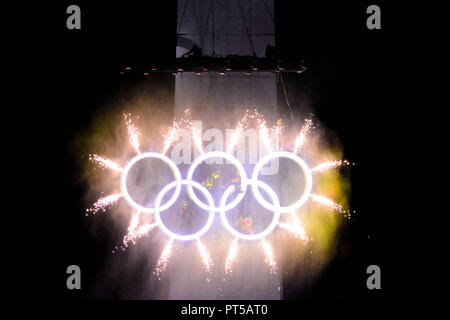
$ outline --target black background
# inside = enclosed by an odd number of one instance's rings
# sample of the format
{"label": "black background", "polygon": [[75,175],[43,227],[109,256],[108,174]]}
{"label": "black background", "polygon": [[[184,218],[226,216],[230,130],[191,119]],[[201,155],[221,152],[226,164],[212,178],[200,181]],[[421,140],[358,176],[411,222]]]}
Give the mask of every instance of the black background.
{"label": "black background", "polygon": [[[302,295],[286,283],[285,299],[310,298],[397,298],[442,297],[446,294],[445,227],[442,217],[444,213],[421,201],[434,202],[429,193],[421,195],[423,187],[417,180],[428,173],[421,173],[413,162],[418,157],[429,169],[432,165],[426,156],[427,144],[413,136],[414,131],[424,130],[422,122],[427,118],[427,105],[416,108],[411,102],[418,102],[417,87],[409,85],[413,75],[428,64],[421,58],[412,57],[426,46],[417,29],[403,22],[408,13],[407,6],[375,1],[382,9],[382,30],[366,29],[366,8],[373,2],[276,1],[277,45],[307,57],[311,67],[300,81],[289,81],[288,90],[294,110],[305,93],[310,92],[317,118],[342,139],[346,158],[358,163],[352,170],[352,208],[360,213],[346,226],[341,242],[347,249],[345,255],[337,255],[325,270],[315,286]],[[73,135],[87,126],[98,109],[124,81],[118,73],[123,67],[172,61],[175,51],[176,1],[123,2],[119,3],[79,1],[30,6],[14,9],[22,12],[21,17],[9,23],[7,54],[4,68],[12,71],[12,76],[6,80],[13,88],[8,94],[12,95],[4,114],[4,142],[7,149],[3,159],[10,168],[5,173],[13,192],[6,193],[3,226],[5,258],[2,262],[4,291],[12,298],[55,298],[80,299],[88,297],[86,290],[70,291],[65,288],[66,267],[71,264],[80,265],[83,272],[83,287],[87,289],[109,248],[107,239],[101,243],[90,241],[88,222],[84,218],[83,187],[74,182],[78,168],[70,149]],[[66,11],[69,4],[79,4],[82,12],[82,30],[66,30]],[[369,291],[366,287],[366,267],[372,264],[380,265],[382,272],[382,289]],[[161,84],[172,86],[170,75],[159,75]],[[422,119],[411,119],[420,112]],[[106,298],[115,298],[113,292]]]}

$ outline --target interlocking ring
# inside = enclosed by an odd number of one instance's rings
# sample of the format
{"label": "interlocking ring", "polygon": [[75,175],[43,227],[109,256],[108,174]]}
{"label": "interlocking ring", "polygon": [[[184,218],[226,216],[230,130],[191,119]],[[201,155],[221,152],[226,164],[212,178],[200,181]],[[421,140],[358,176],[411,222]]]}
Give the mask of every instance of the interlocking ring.
{"label": "interlocking ring", "polygon": [[171,169],[174,175],[176,184],[175,192],[169,200],[169,201],[160,207],[160,211],[163,211],[169,208],[175,202],[179,195],[181,190],[181,174],[177,166],[171,159],[164,155],[159,153],[148,152],[139,155],[133,158],[127,165],[123,171],[121,181],[121,185],[122,193],[125,199],[135,208],[143,212],[150,213],[155,212],[155,208],[151,208],[140,205],[133,200],[128,191],[126,183],[128,174],[131,167],[135,165],[139,161],[146,158],[154,158],[159,159],[165,162]]}
{"label": "interlocking ring", "polygon": [[[123,171],[121,181],[122,194],[127,201],[134,207],[142,212],[155,213],[155,217],[162,230],[168,235],[173,238],[181,240],[191,240],[196,239],[203,235],[211,226],[213,222],[215,212],[219,212],[221,216],[221,220],[226,229],[234,235],[243,239],[252,240],[259,239],[267,235],[274,230],[277,225],[280,218],[280,214],[294,211],[302,206],[307,200],[310,195],[312,187],[312,175],[310,170],[306,163],[299,157],[293,153],[285,152],[274,152],[268,154],[258,161],[252,173],[252,178],[248,179],[247,175],[243,166],[235,157],[230,154],[224,152],[214,151],[202,155],[195,160],[188,171],[186,180],[182,180],[180,171],[174,162],[165,155],[151,152],[138,155],[129,162]],[[164,187],[159,193],[156,199],[154,208],[142,206],[135,202],[128,192],[126,184],[128,172],[137,162],[146,158],[156,158],[165,162],[172,170],[175,180]],[[305,178],[305,187],[303,192],[299,199],[291,205],[284,206],[280,206],[280,202],[274,190],[268,185],[258,179],[262,167],[268,162],[273,159],[283,157],[293,160],[301,168]],[[222,158],[232,163],[237,169],[239,173],[241,182],[241,189],[236,198],[227,204],[228,198],[236,186],[231,186],[226,189],[221,198],[219,207],[215,206],[214,201],[209,191],[197,182],[192,180],[195,170],[202,162],[212,158]],[[174,204],[180,193],[182,185],[186,185],[187,191],[193,202],[197,204],[200,208],[209,212],[207,223],[198,232],[188,235],[180,235],[169,230],[162,221],[160,213],[166,210]],[[274,212],[273,218],[268,227],[259,233],[250,235],[241,233],[231,227],[226,217],[226,212],[237,206],[244,197],[249,183],[251,186],[253,195],[259,204],[269,210]],[[165,204],[161,205],[161,201],[166,193],[175,187],[174,193],[171,197]],[[206,197],[207,203],[202,202],[194,192],[193,188],[198,189]],[[260,188],[267,192],[273,203],[271,203],[264,199],[259,190]]]}
{"label": "interlocking ring", "polygon": [[[244,234],[239,232],[230,225],[226,216],[226,211],[223,207],[228,197],[233,190],[233,186],[231,186],[226,189],[221,199],[220,205],[221,209],[220,213],[221,215],[221,220],[225,228],[231,233],[235,236],[248,240],[253,240],[260,239],[266,236],[274,230],[277,225],[280,218],[280,209],[273,210],[274,214],[271,222],[267,228],[260,232],[256,234]],[[254,180],[252,179],[247,181],[249,185],[260,187],[266,191],[273,202],[275,207],[280,208],[279,200],[276,194],[270,186],[263,182],[259,180]]]}
{"label": "interlocking ring", "polygon": [[290,159],[294,161],[302,170],[305,177],[305,187],[304,191],[298,200],[294,203],[290,205],[278,207],[266,201],[262,196],[256,184],[252,184],[252,191],[255,197],[260,204],[267,209],[273,211],[277,209],[282,213],[289,213],[301,207],[308,199],[310,195],[312,187],[312,175],[310,170],[306,163],[302,159],[293,153],[281,151],[267,154],[263,158],[259,160],[254,169],[252,175],[252,180],[256,181],[263,166],[268,162],[273,159],[281,157]]}
{"label": "interlocking ring", "polygon": [[[187,235],[181,235],[173,232],[169,230],[162,220],[160,214],[160,204],[165,194],[171,189],[177,186],[177,181],[174,181],[165,186],[158,195],[155,202],[155,217],[158,224],[165,233],[169,236],[176,239],[181,240],[193,240],[198,238],[208,231],[212,224],[214,219],[215,212],[212,209],[209,213],[209,217],[205,225],[200,230],[195,233]],[[210,207],[214,207],[214,201],[211,195],[206,188],[199,183],[195,181],[187,180],[182,180],[181,184],[196,188],[201,191],[206,198],[208,202]]]}

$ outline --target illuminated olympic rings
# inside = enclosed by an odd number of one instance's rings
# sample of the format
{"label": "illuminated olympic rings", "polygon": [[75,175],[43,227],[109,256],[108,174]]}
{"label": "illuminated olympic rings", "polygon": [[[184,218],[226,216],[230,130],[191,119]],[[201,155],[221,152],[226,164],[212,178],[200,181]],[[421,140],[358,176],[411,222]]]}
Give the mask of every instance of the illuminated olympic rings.
{"label": "illuminated olympic rings", "polygon": [[[310,195],[312,186],[312,177],[310,169],[304,161],[295,154],[283,151],[270,153],[258,161],[252,173],[252,178],[249,180],[243,166],[235,157],[228,153],[215,151],[204,154],[197,158],[188,170],[187,179],[182,180],[180,171],[174,162],[165,155],[151,152],[138,155],[130,161],[122,172],[121,183],[122,194],[129,204],[139,210],[146,213],[154,213],[156,221],[162,230],[170,237],[180,240],[191,240],[199,238],[208,231],[213,222],[215,213],[220,213],[222,223],[227,230],[236,237],[248,240],[259,239],[268,235],[274,230],[278,223],[281,213],[291,212],[301,207],[306,201]],[[175,180],[164,187],[159,193],[155,201],[155,207],[146,207],[139,204],[132,198],[127,189],[127,177],[131,168],[139,161],[147,158],[153,158],[160,159],[172,169]],[[291,205],[281,206],[278,197],[271,187],[258,179],[261,170],[265,164],[276,158],[287,158],[292,160],[299,166],[303,173],[305,181],[305,186],[300,198]],[[236,167],[240,176],[240,191],[233,200],[227,203],[228,198],[237,186],[231,186],[226,189],[222,196],[219,207],[215,206],[214,201],[209,191],[199,183],[192,180],[196,168],[204,161],[213,158],[223,158]],[[160,214],[172,206],[180,194],[182,185],[186,185],[187,191],[192,201],[201,208],[209,212],[206,224],[197,232],[187,235],[178,234],[170,230],[163,222]],[[256,234],[245,234],[237,231],[231,226],[226,217],[226,212],[236,207],[245,196],[248,185],[251,185],[252,193],[259,204],[265,208],[274,212],[272,220],[267,228]],[[163,198],[169,190],[176,188],[173,194],[166,203],[161,204]],[[198,189],[206,199],[207,203],[202,202],[195,193],[193,188]],[[259,188],[263,189],[269,196],[271,203],[264,199],[260,192]]]}

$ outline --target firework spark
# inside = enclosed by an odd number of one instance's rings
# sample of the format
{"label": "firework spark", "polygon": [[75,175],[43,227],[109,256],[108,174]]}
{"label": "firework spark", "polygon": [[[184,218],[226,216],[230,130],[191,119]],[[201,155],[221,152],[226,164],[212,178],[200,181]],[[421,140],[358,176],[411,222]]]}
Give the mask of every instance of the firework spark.
{"label": "firework spark", "polygon": [[258,125],[259,129],[259,133],[262,141],[264,145],[270,153],[272,151],[272,147],[270,144],[269,130],[267,126],[266,120],[265,120],[263,115],[259,113],[257,109],[251,110],[247,109],[244,115],[240,120],[230,139],[230,143],[227,149],[227,153],[233,153],[234,149],[238,143],[243,134],[245,129],[248,128],[249,123],[249,119],[251,120],[255,120]]}
{"label": "firework spark", "polygon": [[130,233],[134,231],[135,231],[139,223],[140,217],[140,211],[138,211],[134,213],[129,225],[128,230],[129,234]]}
{"label": "firework spark", "polygon": [[89,213],[95,214],[100,211],[105,212],[106,212],[106,208],[111,205],[118,201],[122,196],[122,194],[118,193],[114,194],[112,194],[101,198],[95,202],[91,208],[86,209],[86,216]]}
{"label": "firework spark", "polygon": [[292,223],[285,223],[279,222],[279,226],[292,233],[295,237],[300,239],[305,243],[309,241],[309,239],[300,221],[297,216],[294,212],[291,213]]}
{"label": "firework spark", "polygon": [[257,123],[258,123],[260,136],[263,143],[269,152],[272,152],[272,147],[270,143],[269,131],[267,127],[266,120],[265,120],[263,115],[259,113],[257,109],[253,109],[253,114],[249,114],[250,119],[255,119]]}
{"label": "firework spark", "polygon": [[123,169],[116,164],[116,163],[111,160],[104,158],[96,154],[89,154],[89,160],[103,168],[111,169],[115,171],[123,171]]}
{"label": "firework spark", "polygon": [[166,268],[172,253],[173,238],[171,238],[166,245],[163,250],[158,260],[155,268],[153,272],[153,273],[160,281],[160,274],[164,272]]}
{"label": "firework spark", "polygon": [[243,117],[239,122],[235,130],[234,130],[230,140],[230,143],[227,148],[227,153],[233,153],[234,149],[238,143],[241,136],[242,136],[244,129],[246,125],[248,110],[246,110],[246,114]]}
{"label": "firework spark", "polygon": [[275,129],[276,139],[276,150],[281,150],[283,146],[284,125],[283,124],[282,118],[279,118],[273,127],[274,131]]}
{"label": "firework spark", "polygon": [[211,273],[211,269],[213,265],[213,262],[211,257],[209,253],[206,248],[200,240],[201,239],[197,238],[197,245],[201,258],[203,265],[204,263],[205,268],[208,273]]}
{"label": "firework spark", "polygon": [[272,273],[276,273],[278,267],[277,266],[274,253],[272,248],[268,242],[263,239],[261,241],[262,246],[264,250],[265,256],[265,261],[268,266],[269,266],[270,270]]}
{"label": "firework spark", "polygon": [[232,272],[232,267],[235,260],[237,256],[238,250],[238,237],[236,237],[233,241],[231,245],[226,259],[225,266],[225,272],[228,274]]}
{"label": "firework spark", "polygon": [[272,152],[272,147],[270,143],[270,139],[268,129],[266,125],[266,121],[265,120],[261,120],[259,124],[260,135],[264,145],[267,148],[268,152]]}
{"label": "firework spark", "polygon": [[152,223],[150,224],[145,224],[141,226],[135,231],[128,235],[127,240],[132,242],[135,243],[135,240],[144,236],[148,235],[150,231],[154,229],[157,225],[156,223]]}
{"label": "firework spark", "polygon": [[169,128],[167,135],[165,135],[164,147],[163,148],[162,154],[166,154],[169,149],[174,141],[175,139],[177,129],[175,122],[174,122],[173,126]]}
{"label": "firework spark", "polygon": [[205,153],[204,152],[203,149],[201,133],[199,129],[193,124],[190,127],[192,135],[194,141],[194,145],[197,147],[201,154]]}
{"label": "firework spark", "polygon": [[307,142],[308,135],[312,127],[313,123],[311,119],[306,119],[304,124],[296,139],[294,148],[293,153],[295,154],[299,152],[304,144]]}
{"label": "firework spark", "polygon": [[314,201],[327,207],[331,209],[333,209],[341,213],[345,216],[349,218],[351,217],[351,212],[348,210],[343,210],[343,208],[342,204],[337,203],[330,199],[324,196],[311,193],[310,198]]}
{"label": "firework spark", "polygon": [[186,128],[186,129],[190,130],[195,145],[201,153],[203,153],[202,140],[202,135],[199,129],[195,125],[194,121],[192,120],[191,115],[190,109],[186,109],[183,116],[179,120],[175,118],[172,123],[172,126],[170,126],[168,132],[164,137],[165,138],[164,143],[162,154],[166,154],[174,142],[177,137],[177,131],[182,128]]}
{"label": "firework spark", "polygon": [[313,173],[322,172],[335,168],[342,166],[348,165],[352,164],[349,161],[345,160],[336,160],[334,161],[327,161],[320,164],[312,168],[311,171]]}
{"label": "firework spark", "polygon": [[140,154],[140,148],[139,137],[141,134],[134,124],[130,118],[132,114],[128,113],[129,114],[123,113],[124,119],[128,132],[130,138],[130,142],[131,144],[134,148],[137,154]]}
{"label": "firework spark", "polygon": [[128,228],[128,232],[124,237],[122,247],[122,249],[124,249],[128,246],[130,242],[134,244],[136,243],[136,240],[149,234],[151,230],[152,230],[158,225],[155,223],[142,225],[138,228],[139,221],[140,217],[140,213],[138,210],[133,216],[131,220]]}

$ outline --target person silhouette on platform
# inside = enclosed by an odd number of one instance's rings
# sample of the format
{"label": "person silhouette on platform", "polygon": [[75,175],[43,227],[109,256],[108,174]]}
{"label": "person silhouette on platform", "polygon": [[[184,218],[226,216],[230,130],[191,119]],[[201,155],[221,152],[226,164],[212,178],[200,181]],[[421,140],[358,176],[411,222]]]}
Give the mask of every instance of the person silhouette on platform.
{"label": "person silhouette on platform", "polygon": [[201,57],[202,53],[202,51],[200,47],[199,47],[195,44],[193,44],[192,48],[187,52],[180,57],[188,57],[186,56],[195,57]]}

